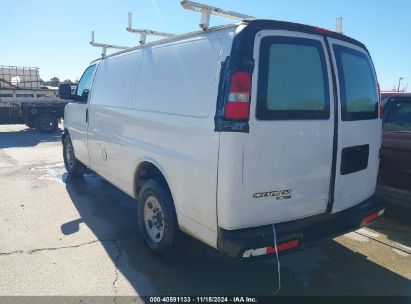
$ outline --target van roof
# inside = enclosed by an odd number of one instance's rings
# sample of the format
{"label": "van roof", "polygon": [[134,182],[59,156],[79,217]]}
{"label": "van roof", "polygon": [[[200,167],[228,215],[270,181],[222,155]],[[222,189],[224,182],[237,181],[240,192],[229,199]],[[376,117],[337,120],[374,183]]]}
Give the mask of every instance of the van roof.
{"label": "van roof", "polygon": [[339,33],[329,30],[318,27],[296,23],[290,22],[273,20],[263,19],[250,19],[248,20],[244,20],[243,23],[247,24],[247,31],[250,31],[254,35],[259,31],[266,29],[278,29],[294,31],[316,34],[321,34],[321,35],[345,41],[352,44],[356,45],[365,49],[366,48],[364,44],[358,41],[343,34]]}
{"label": "van roof", "polygon": [[[181,34],[178,34],[171,37],[167,37],[162,39],[156,40],[152,42],[146,43],[142,45],[138,45],[127,49],[118,51],[105,56],[104,58],[108,58],[111,57],[132,51],[140,49],[144,49],[145,47],[149,47],[168,43],[192,36],[194,36],[211,32],[214,32],[231,28],[235,28],[242,24],[240,23],[238,24],[230,24],[213,27],[209,28],[207,31],[199,30],[194,31]],[[98,58],[89,63],[91,64],[98,61],[102,59],[103,58]]]}
{"label": "van roof", "polygon": [[[104,57],[105,58],[112,57],[121,54],[151,46],[164,44],[184,38],[201,34],[223,30],[230,28],[235,28],[244,25],[244,27],[236,36],[237,41],[247,40],[255,36],[256,33],[262,30],[273,29],[295,31],[320,35],[337,39],[356,45],[366,50],[365,45],[358,41],[342,34],[321,28],[297,23],[282,21],[263,19],[247,19],[237,24],[231,24],[213,27],[209,28],[207,31],[199,30],[169,37],[133,47],[110,54]],[[253,44],[247,43],[241,43],[243,49],[247,44],[249,48],[253,48]],[[246,53],[252,53],[252,49],[246,50],[241,50]],[[101,57],[92,61],[91,64],[102,59]]]}

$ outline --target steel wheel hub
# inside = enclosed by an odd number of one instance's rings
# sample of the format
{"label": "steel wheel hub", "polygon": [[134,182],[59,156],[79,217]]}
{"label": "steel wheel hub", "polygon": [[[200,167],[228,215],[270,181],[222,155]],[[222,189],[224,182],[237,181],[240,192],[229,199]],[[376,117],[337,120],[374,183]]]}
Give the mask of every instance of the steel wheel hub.
{"label": "steel wheel hub", "polygon": [[151,240],[155,242],[155,243],[159,243],[162,239],[164,234],[164,224],[163,211],[160,204],[157,199],[153,196],[149,196],[144,203],[144,222],[147,233]]}
{"label": "steel wheel hub", "polygon": [[66,149],[66,160],[69,168],[71,168],[73,167],[74,159],[74,155],[73,151],[72,146],[71,144],[67,144]]}

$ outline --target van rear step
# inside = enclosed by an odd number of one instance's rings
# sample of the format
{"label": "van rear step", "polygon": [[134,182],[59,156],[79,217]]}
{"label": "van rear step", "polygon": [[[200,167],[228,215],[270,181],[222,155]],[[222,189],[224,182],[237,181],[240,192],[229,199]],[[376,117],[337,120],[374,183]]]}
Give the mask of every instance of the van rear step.
{"label": "van rear step", "polygon": [[272,225],[236,230],[227,230],[220,228],[218,235],[218,248],[220,252],[234,258],[247,258],[259,256],[268,256],[275,253],[277,248],[278,254],[293,252],[300,249],[304,249],[304,245],[336,237],[355,230],[363,226],[368,224],[383,214],[385,209],[383,204],[373,197],[360,204],[340,212],[334,214],[326,213],[298,220],[275,224],[275,229],[277,236],[277,247],[274,247],[274,242],[273,229]]}

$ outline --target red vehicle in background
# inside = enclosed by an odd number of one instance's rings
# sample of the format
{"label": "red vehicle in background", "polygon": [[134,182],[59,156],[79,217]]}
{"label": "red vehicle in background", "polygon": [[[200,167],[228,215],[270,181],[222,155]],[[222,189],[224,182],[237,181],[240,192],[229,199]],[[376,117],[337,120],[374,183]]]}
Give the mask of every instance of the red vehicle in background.
{"label": "red vehicle in background", "polygon": [[402,93],[382,93],[383,114],[383,135],[381,159],[380,166],[379,183],[382,185],[409,191],[411,191],[411,93]]}

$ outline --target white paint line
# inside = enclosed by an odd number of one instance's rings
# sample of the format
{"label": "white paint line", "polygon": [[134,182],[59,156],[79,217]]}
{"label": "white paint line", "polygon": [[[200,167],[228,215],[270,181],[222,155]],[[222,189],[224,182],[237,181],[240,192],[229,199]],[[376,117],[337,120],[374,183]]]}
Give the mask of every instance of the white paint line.
{"label": "white paint line", "polygon": [[352,240],[358,241],[361,242],[368,242],[369,240],[370,239],[362,235],[358,234],[355,232],[350,232],[352,233],[345,234],[344,237],[346,237]]}
{"label": "white paint line", "polygon": [[407,250],[408,252],[409,250],[411,254],[411,247],[406,246],[401,244],[398,244],[399,246]]}
{"label": "white paint line", "polygon": [[407,257],[411,255],[403,251],[393,248],[392,250],[396,253],[402,256]]}
{"label": "white paint line", "polygon": [[375,238],[379,238],[380,236],[381,235],[377,233],[369,230],[370,229],[362,228],[356,231],[358,232],[365,235],[369,237]]}

